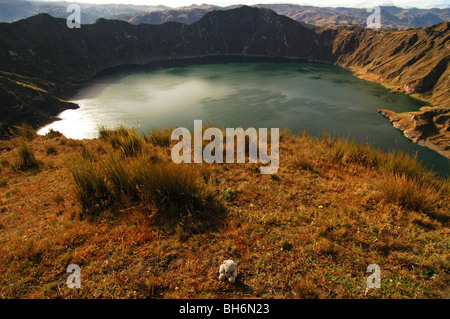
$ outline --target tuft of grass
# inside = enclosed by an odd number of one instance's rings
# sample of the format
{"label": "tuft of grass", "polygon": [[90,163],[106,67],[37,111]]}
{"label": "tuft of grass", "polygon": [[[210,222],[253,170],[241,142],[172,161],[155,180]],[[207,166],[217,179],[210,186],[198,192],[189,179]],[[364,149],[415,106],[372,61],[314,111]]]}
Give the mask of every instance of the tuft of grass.
{"label": "tuft of grass", "polygon": [[87,215],[95,215],[114,206],[121,207],[138,203],[143,207],[149,207],[153,212],[152,218],[169,226],[181,225],[192,232],[199,231],[214,224],[220,216],[222,208],[214,190],[197,169],[183,165],[177,165],[170,163],[155,162],[144,154],[136,157],[120,159],[111,153],[107,159],[96,164],[84,157],[69,163],[69,168],[73,177],[76,197]]}
{"label": "tuft of grass", "polygon": [[26,123],[22,123],[16,126],[15,126],[11,129],[10,133],[12,137],[20,137],[26,140],[30,141],[36,138],[37,137],[37,133],[35,129],[30,125]]}
{"label": "tuft of grass", "polygon": [[77,147],[79,147],[79,152],[83,159],[90,161],[94,161],[95,157],[94,153],[84,144],[81,144]]}
{"label": "tuft of grass", "polygon": [[113,147],[121,149],[125,156],[129,157],[136,156],[142,153],[144,144],[142,137],[138,136],[135,130],[131,128],[127,128],[122,125],[115,129],[108,129],[104,126],[98,126],[98,132],[99,138],[105,140],[109,141]]}
{"label": "tuft of grass", "polygon": [[303,299],[314,299],[318,297],[317,288],[313,281],[309,279],[301,279],[296,282],[294,286],[294,290],[298,298]]}
{"label": "tuft of grass", "polygon": [[380,150],[372,148],[370,144],[367,143],[363,144],[354,142],[347,139],[337,139],[331,144],[330,151],[332,161],[342,164],[348,164],[352,163],[362,165],[366,167],[375,168],[384,173],[404,175],[417,180],[431,182],[435,179],[435,175],[430,171],[418,160],[417,155],[412,156],[399,150],[394,150],[386,154]]}
{"label": "tuft of grass", "polygon": [[434,174],[419,162],[417,158],[417,153],[414,157],[398,150],[393,151],[389,152],[382,163],[381,170],[387,172],[398,175],[402,175],[410,177],[415,179],[419,181],[425,180],[426,181],[430,181],[434,179]]}
{"label": "tuft of grass", "polygon": [[171,142],[171,140],[172,128],[167,128],[163,130],[159,129],[153,129],[149,132],[148,136],[145,136],[145,140],[155,145],[157,145],[163,147],[170,146]]}
{"label": "tuft of grass", "polygon": [[415,179],[411,178],[404,174],[384,174],[379,183],[378,182],[378,187],[386,200],[401,206],[407,209],[420,212],[429,213],[435,211],[437,202],[439,201],[439,193],[427,182],[422,182]]}
{"label": "tuft of grass", "polygon": [[98,138],[104,140],[108,140],[108,139],[112,132],[112,130],[107,128],[105,125],[98,125],[97,128]]}
{"label": "tuft of grass", "polygon": [[8,180],[6,179],[0,179],[0,188],[7,186],[8,182]]}
{"label": "tuft of grass", "polygon": [[18,147],[18,158],[14,164],[13,162],[13,167],[14,169],[22,171],[37,170],[39,169],[42,163],[36,159],[36,158],[32,149],[26,141],[25,139],[22,139],[20,144]]}
{"label": "tuft of grass", "polygon": [[[131,201],[137,200],[139,194],[137,186],[135,179],[134,172],[130,163],[128,162],[120,161],[117,157],[112,154],[105,163],[105,172],[108,179],[110,183],[112,193],[116,201],[122,202]],[[141,161],[140,160],[140,164],[146,165]]]}
{"label": "tuft of grass", "polygon": [[63,146],[67,144],[67,138],[64,136],[60,139],[59,144]]}
{"label": "tuft of grass", "polygon": [[213,171],[208,164],[201,164],[196,166],[199,173],[203,179],[206,183],[210,182],[214,183],[214,178],[213,180],[212,175]]}
{"label": "tuft of grass", "polygon": [[51,138],[56,138],[63,137],[64,135],[58,131],[56,131],[51,128],[46,134],[45,137],[48,138],[53,139]]}
{"label": "tuft of grass", "polygon": [[55,145],[50,145],[46,146],[46,154],[49,155],[57,155],[58,153],[57,149]]}
{"label": "tuft of grass", "polygon": [[52,199],[53,199],[53,200],[56,204],[60,204],[64,202],[65,200],[64,196],[60,193],[59,192],[55,194]]}
{"label": "tuft of grass", "polygon": [[179,223],[188,224],[196,229],[200,229],[203,225],[214,223],[220,215],[221,209],[215,192],[207,183],[206,185],[197,171],[186,165],[164,164],[156,164],[154,165],[140,166],[136,175],[138,186],[141,192],[141,198],[151,203],[154,208],[156,219],[164,223],[170,224]]}
{"label": "tuft of grass", "polygon": [[72,175],[75,194],[77,199],[80,203],[84,212],[89,216],[94,216],[110,206],[111,204],[112,195],[109,188],[105,177],[102,171],[98,166],[93,164],[91,161],[84,158],[82,158],[77,161],[71,161],[69,164],[69,169]]}
{"label": "tuft of grass", "polygon": [[322,139],[322,143],[324,143],[326,145],[330,146],[334,143],[334,139],[328,134],[330,133],[324,132],[323,131]]}
{"label": "tuft of grass", "polygon": [[10,167],[11,165],[11,163],[6,159],[1,159],[0,161],[0,165],[4,168]]}
{"label": "tuft of grass", "polygon": [[375,149],[373,149],[369,143],[363,144],[352,141],[343,138],[335,140],[332,144],[327,138],[328,144],[332,145],[331,146],[331,157],[333,161],[337,163],[344,164],[352,163],[361,164],[367,167],[377,167],[381,163],[383,156],[382,151]]}
{"label": "tuft of grass", "polygon": [[446,178],[448,179],[442,181],[441,186],[441,188],[443,196],[448,197],[450,197],[450,177]]}
{"label": "tuft of grass", "polygon": [[223,191],[222,196],[226,201],[232,201],[234,199],[236,192],[233,188],[228,188]]}
{"label": "tuft of grass", "polygon": [[311,160],[309,156],[306,155],[302,152],[297,152],[293,161],[293,165],[298,168],[305,170],[313,171],[315,170],[315,166],[313,161]]}

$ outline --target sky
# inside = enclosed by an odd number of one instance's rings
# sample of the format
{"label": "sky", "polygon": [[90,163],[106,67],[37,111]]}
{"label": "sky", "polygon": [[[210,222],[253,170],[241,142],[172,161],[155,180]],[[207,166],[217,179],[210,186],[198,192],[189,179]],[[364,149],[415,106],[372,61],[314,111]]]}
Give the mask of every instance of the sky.
{"label": "sky", "polygon": [[[229,0],[149,0],[64,0],[68,2],[100,3],[105,4],[109,3],[122,4],[149,5],[151,6],[158,5],[163,5],[171,7],[175,7],[188,6],[194,4],[200,4],[204,3],[222,6],[237,4],[245,4],[249,5],[267,3],[287,3],[305,5],[337,7],[354,7],[361,8],[372,7],[375,5],[393,5],[405,8],[415,7],[420,8],[430,8],[434,7],[441,8],[446,8],[450,7],[450,0],[376,0],[344,0],[340,1],[336,0],[286,0],[282,1],[272,0],[239,1]],[[41,1],[62,1],[60,0],[38,0]]]}

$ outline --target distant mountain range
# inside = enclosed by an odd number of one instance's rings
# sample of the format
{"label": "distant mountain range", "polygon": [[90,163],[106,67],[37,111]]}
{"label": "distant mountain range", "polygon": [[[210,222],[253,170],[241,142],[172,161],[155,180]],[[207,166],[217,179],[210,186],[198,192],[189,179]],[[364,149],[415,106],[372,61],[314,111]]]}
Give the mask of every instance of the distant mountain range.
{"label": "distant mountain range", "polygon": [[[199,20],[205,13],[215,10],[228,10],[239,6],[222,7],[210,5],[196,5],[174,9],[163,5],[157,6],[116,5],[110,4],[106,5],[78,3],[82,10],[81,20],[82,24],[89,24],[100,18],[124,20],[133,24],[147,23],[152,24],[160,24],[171,21],[191,24]],[[261,4],[254,6],[269,8],[277,13],[291,18],[307,26],[316,26],[329,27],[352,24],[366,27],[367,17],[371,14],[364,8],[332,8],[294,5],[290,4]],[[382,6],[381,11],[381,20],[382,28],[387,29],[393,28],[402,29],[424,27],[450,20],[450,8],[442,9],[405,9],[393,6]],[[0,22],[10,22],[29,17],[39,13],[47,13],[56,17],[66,18],[71,14],[66,12],[66,8],[71,2],[31,2],[23,0],[0,0]]]}
{"label": "distant mountain range", "polygon": [[[315,26],[330,27],[342,25],[358,25],[363,27],[367,27],[367,19],[370,15],[365,8],[360,9],[356,8],[329,8],[309,6],[304,6],[288,4],[261,4],[254,7],[266,7],[279,14],[284,15],[301,23],[308,26]],[[402,29],[424,27],[446,21],[450,21],[450,8],[446,9],[405,9],[392,6],[387,7],[381,7],[381,23],[383,29],[389,29],[393,28]],[[131,16],[123,16],[122,19],[134,24],[144,23],[153,24],[159,24],[170,21],[180,22],[190,24],[197,21],[206,13],[213,10],[227,10],[238,6],[222,7],[202,5],[175,9],[164,10],[156,12],[149,12]]]}
{"label": "distant mountain range", "polygon": [[136,5],[122,4],[96,4],[78,3],[74,1],[67,2],[63,1],[59,2],[32,1],[20,0],[0,0],[0,22],[11,22],[33,16],[40,13],[47,13],[55,17],[66,18],[71,14],[66,12],[66,10],[69,5],[75,3],[79,5],[82,10],[81,21],[84,24],[88,24],[93,22],[99,18],[119,18],[124,15],[128,17],[146,12],[152,12],[170,9],[169,7],[161,5],[157,6]]}

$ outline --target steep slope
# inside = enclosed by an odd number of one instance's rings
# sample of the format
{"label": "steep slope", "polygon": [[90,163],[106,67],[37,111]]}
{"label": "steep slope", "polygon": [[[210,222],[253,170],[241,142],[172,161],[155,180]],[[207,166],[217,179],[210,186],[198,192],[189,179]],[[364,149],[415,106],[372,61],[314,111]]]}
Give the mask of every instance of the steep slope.
{"label": "steep slope", "polygon": [[447,67],[450,57],[449,53],[450,27],[448,21],[435,26],[421,29],[398,31],[383,31],[377,32],[367,29],[352,27],[329,29],[321,33],[323,40],[331,46],[333,52],[339,56],[336,63],[352,70],[358,75],[381,83],[393,89],[400,90],[412,95],[421,94],[436,103],[443,103],[448,99],[446,71],[448,73]]}
{"label": "steep slope", "polygon": [[450,61],[449,47],[450,39],[450,25],[447,21],[436,26],[420,29],[397,31],[383,31],[379,32],[353,27],[337,28],[321,32],[325,42],[330,44],[333,53],[339,55],[336,63],[352,70],[360,77],[380,83],[391,89],[403,92],[432,103],[435,108],[425,107],[417,112],[399,114],[386,110],[379,110],[379,112],[390,119],[394,126],[404,132],[405,136],[417,143],[431,148],[450,158],[450,99],[449,95],[450,79],[450,69],[448,65]]}
{"label": "steep slope", "polygon": [[99,19],[93,24],[84,26],[80,29],[68,29],[64,19],[56,19],[47,14],[43,14],[10,24],[0,24],[0,68],[9,72],[32,76],[38,75],[42,78],[61,84],[71,83],[89,78],[105,68],[123,64],[143,64],[155,61],[210,55],[254,55],[272,57],[292,57],[308,60],[328,59],[326,48],[320,47],[317,34],[292,20],[267,9],[244,7],[238,9],[210,12],[195,24],[187,25],[173,22],[160,25],[132,25],[123,21]]}
{"label": "steep slope", "polygon": [[64,110],[78,107],[77,105],[57,98],[54,93],[58,93],[58,89],[51,83],[34,78],[25,77],[0,71],[0,107],[0,126],[6,130],[8,124],[13,124],[21,122],[25,122],[37,124],[47,122],[51,117],[55,116]]}

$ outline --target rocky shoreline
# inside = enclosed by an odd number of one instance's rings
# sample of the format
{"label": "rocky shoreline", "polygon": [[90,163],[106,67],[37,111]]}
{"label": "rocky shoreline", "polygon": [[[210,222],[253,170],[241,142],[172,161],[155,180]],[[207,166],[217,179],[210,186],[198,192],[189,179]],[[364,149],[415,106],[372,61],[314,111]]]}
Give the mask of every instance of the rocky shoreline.
{"label": "rocky shoreline", "polygon": [[429,148],[450,159],[450,109],[436,107],[424,106],[419,111],[403,113],[396,113],[392,111],[383,109],[377,110],[380,114],[389,119],[395,128],[403,132],[405,137],[409,138],[415,143]]}

